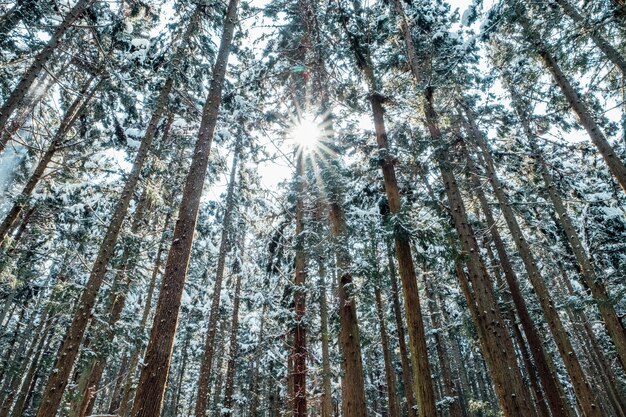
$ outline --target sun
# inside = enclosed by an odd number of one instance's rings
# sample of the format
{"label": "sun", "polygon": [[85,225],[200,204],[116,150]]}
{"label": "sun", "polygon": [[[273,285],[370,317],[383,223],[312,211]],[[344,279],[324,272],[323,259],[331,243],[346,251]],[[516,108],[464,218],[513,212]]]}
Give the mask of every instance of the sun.
{"label": "sun", "polygon": [[309,152],[315,149],[321,139],[322,135],[321,127],[311,115],[302,115],[289,131],[289,138],[298,150],[304,152]]}

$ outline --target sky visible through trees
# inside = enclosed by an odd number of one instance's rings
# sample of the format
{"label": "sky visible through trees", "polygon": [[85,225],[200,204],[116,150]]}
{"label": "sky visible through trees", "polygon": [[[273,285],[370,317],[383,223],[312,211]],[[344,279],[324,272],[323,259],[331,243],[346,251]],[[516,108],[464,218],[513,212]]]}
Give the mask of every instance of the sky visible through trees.
{"label": "sky visible through trees", "polygon": [[230,417],[626,417],[626,3],[622,0],[106,0],[0,0],[0,417]]}

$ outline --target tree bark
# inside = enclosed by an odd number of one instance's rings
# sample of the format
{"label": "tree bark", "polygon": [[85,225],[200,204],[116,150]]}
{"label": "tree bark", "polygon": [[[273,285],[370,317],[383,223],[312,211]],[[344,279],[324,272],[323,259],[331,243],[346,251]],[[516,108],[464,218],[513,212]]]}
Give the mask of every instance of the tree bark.
{"label": "tree bark", "polygon": [[165,390],[183,289],[185,281],[201,196],[208,165],[208,160],[220,105],[229,52],[235,30],[238,0],[230,0],[224,22],[224,28],[210,86],[209,95],[203,109],[201,124],[190,168],[183,191],[181,204],[171,246],[169,252],[150,337],[144,361],[146,365],[141,371],[136,397],[131,415],[135,417],[152,417],[160,413]]}
{"label": "tree bark", "polygon": [[416,417],[416,413],[414,392],[412,388],[412,371],[410,365],[406,344],[404,324],[403,316],[400,304],[395,264],[393,256],[393,249],[388,239],[386,239],[386,247],[388,268],[391,288],[392,301],[398,341],[402,370],[402,375],[404,387],[404,392],[406,399],[407,413],[407,417]]}
{"label": "tree bark", "polygon": [[[332,395],[331,380],[332,374],[330,362],[330,351],[329,344],[330,338],[328,322],[328,307],[325,278],[326,278],[326,270],[323,259],[319,259],[319,283],[318,285],[320,293],[319,299],[320,305],[320,316],[322,359],[322,387],[323,391],[321,409],[321,417],[332,417]],[[257,417],[253,415],[252,417]]]}
{"label": "tree bark", "polygon": [[74,22],[95,0],[79,0],[68,13],[52,35],[50,39],[44,47],[35,57],[33,61],[7,99],[0,110],[0,132],[4,132],[8,120],[12,113],[20,104],[37,77],[52,56],[65,34],[70,28]]}
{"label": "tree bark", "polygon": [[[229,349],[223,402],[221,415],[224,417],[229,417],[233,414],[232,405],[233,407],[234,381],[238,351],[238,341],[237,336],[239,321],[239,311],[241,287],[241,270],[237,271],[234,267],[234,273],[236,274],[236,278],[231,325],[230,345]],[[244,235],[240,237],[244,240]],[[241,255],[243,258],[243,253]]]}
{"label": "tree bark", "polygon": [[376,285],[375,290],[375,297],[376,309],[379,323],[381,342],[383,354],[386,382],[387,387],[388,409],[388,417],[399,417],[400,415],[398,407],[397,398],[395,372],[393,368],[391,353],[389,345],[389,341],[384,314],[384,310],[380,287]]}

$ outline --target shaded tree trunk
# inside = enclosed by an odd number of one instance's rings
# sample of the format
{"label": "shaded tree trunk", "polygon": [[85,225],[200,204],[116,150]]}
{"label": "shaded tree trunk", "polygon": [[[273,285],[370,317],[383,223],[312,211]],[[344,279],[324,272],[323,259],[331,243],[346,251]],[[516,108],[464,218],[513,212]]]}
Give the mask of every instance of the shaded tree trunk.
{"label": "shaded tree trunk", "polygon": [[325,281],[326,275],[326,270],[323,259],[319,259],[319,283],[318,285],[320,293],[319,299],[320,305],[320,322],[322,357],[322,387],[323,391],[321,409],[321,417],[332,417],[332,395],[331,380],[332,374],[330,362],[330,351],[329,344],[330,338],[328,322],[328,306]]}
{"label": "shaded tree trunk", "polygon": [[[229,417],[233,414],[232,405],[233,407],[234,382],[238,350],[238,341],[237,336],[239,320],[239,311],[241,287],[241,272],[240,268],[233,268],[233,272],[236,274],[236,278],[231,325],[230,345],[229,349],[224,394],[224,398],[222,406],[222,411],[221,415],[225,417]],[[243,253],[241,255],[243,258]]]}

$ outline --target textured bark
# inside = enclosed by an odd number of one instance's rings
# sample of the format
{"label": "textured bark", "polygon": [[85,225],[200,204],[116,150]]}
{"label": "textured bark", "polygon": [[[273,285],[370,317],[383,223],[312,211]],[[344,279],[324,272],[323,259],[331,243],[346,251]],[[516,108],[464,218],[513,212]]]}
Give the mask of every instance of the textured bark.
{"label": "textured bark", "polygon": [[391,287],[392,302],[396,327],[400,357],[401,361],[404,393],[406,398],[407,413],[407,417],[416,417],[415,401],[414,392],[412,388],[412,371],[410,365],[405,336],[404,322],[400,304],[395,264],[393,256],[393,249],[390,242],[387,239],[386,244],[387,259],[389,275]]}
{"label": "textured bark", "polygon": [[566,417],[570,415],[567,400],[560,395],[558,380],[552,370],[554,366],[551,359],[543,347],[543,343],[528,310],[524,296],[520,288],[517,275],[514,271],[490,206],[484,193],[477,169],[473,161],[470,157],[465,146],[461,142],[461,146],[469,171],[472,187],[478,199],[500,261],[500,265],[505,278],[510,295],[520,319],[520,323],[526,336],[533,359],[536,365],[538,374],[551,410],[554,416]]}
{"label": "textured bark", "polygon": [[220,105],[229,52],[235,30],[238,0],[230,0],[224,22],[224,28],[209,90],[209,95],[203,109],[201,124],[190,168],[183,191],[181,204],[167,261],[150,337],[144,361],[146,365],[142,370],[132,413],[132,417],[152,417],[160,413],[166,385],[181,301],[193,239],[202,190],[208,166],[208,161]]}
{"label": "textured bark", "polygon": [[331,232],[334,240],[334,246],[338,271],[341,275],[338,287],[340,328],[339,339],[339,344],[342,355],[342,364],[343,376],[341,380],[342,390],[342,417],[367,417],[367,405],[365,395],[365,386],[360,341],[360,335],[356,310],[356,303],[353,296],[353,290],[352,277],[349,271],[351,263],[347,243],[348,233],[345,221],[345,214],[337,196],[332,194],[329,203],[329,216]]}
{"label": "textured bark", "polygon": [[565,14],[571,18],[584,32],[604,54],[608,60],[612,62],[620,71],[626,77],[626,61],[614,47],[589,23],[588,19],[581,14],[568,0],[555,0],[563,10]]}
{"label": "textured bark", "polygon": [[98,81],[93,87],[89,88],[94,78],[90,78],[84,85],[65,113],[55,134],[51,140],[46,151],[44,152],[21,192],[16,198],[14,203],[10,208],[0,226],[0,242],[3,242],[9,233],[10,229],[21,213],[28,199],[38,184],[59,148],[61,147],[66,136],[76,121],[84,112],[93,96],[102,84]]}
{"label": "textured bark", "polygon": [[519,253],[534,289],[560,354],[571,380],[579,403],[586,417],[600,416],[600,411],[595,402],[595,397],[583,371],[577,356],[549,292],[545,281],[539,270],[537,263],[511,208],[503,187],[495,171],[494,161],[481,133],[476,125],[472,113],[466,109],[468,117],[470,134],[481,150],[480,154],[484,161],[484,167],[514,242]]}
{"label": "textured bark", "polygon": [[233,159],[227,191],[224,215],[222,225],[221,238],[218,255],[218,260],[207,327],[207,331],[204,343],[204,351],[198,379],[198,383],[195,407],[195,417],[204,417],[206,411],[209,392],[209,382],[211,374],[214,353],[218,319],[226,257],[231,247],[232,217],[235,200],[236,175],[239,156],[239,146],[238,144]]}
{"label": "textured bark", "polygon": [[389,339],[386,326],[386,322],[384,314],[384,308],[380,288],[378,285],[375,289],[375,297],[376,309],[379,323],[381,342],[383,353],[385,376],[387,388],[388,410],[388,417],[398,417],[400,416],[397,398],[395,372],[393,368],[391,352],[389,345]]}
{"label": "textured bark", "polygon": [[626,167],[595,121],[589,109],[585,104],[583,99],[575,89],[562,71],[555,58],[549,51],[545,44],[533,29],[531,24],[525,14],[525,11],[521,11],[517,16],[518,20],[522,26],[526,34],[533,45],[537,54],[541,57],[545,65],[552,74],[556,82],[569,104],[571,108],[576,114],[581,124],[587,132],[590,138],[604,159],[610,171],[615,178],[622,189],[626,192]]}
{"label": "textured bark", "polygon": [[626,331],[615,310],[612,302],[604,284],[599,278],[591,261],[574,226],[545,161],[535,142],[536,138],[531,128],[528,114],[523,107],[520,99],[514,91],[510,90],[512,101],[537,163],[537,168],[543,180],[547,192],[556,212],[567,241],[578,263],[581,275],[585,284],[590,291],[603,319],[606,329],[614,344],[622,369],[626,370]]}
{"label": "textured bark", "polygon": [[[458,234],[468,270],[469,280],[472,284],[472,292],[468,287],[464,291],[467,301],[476,323],[484,355],[494,382],[497,396],[505,416],[532,415],[532,401],[527,392],[515,356],[515,350],[505,324],[497,307],[497,301],[492,282],[484,263],[472,228],[469,223],[464,203],[455,177],[449,162],[449,156],[438,125],[438,117],[432,102],[432,91],[427,89],[425,113],[428,129],[432,138],[439,147],[438,156],[439,169],[449,204],[449,211]],[[461,281],[462,288],[468,284]],[[462,276],[462,272],[457,272],[458,277]]]}
{"label": "textured bark", "polygon": [[32,85],[61,42],[64,35],[70,28],[74,22],[95,0],[79,0],[68,13],[52,35],[50,39],[40,52],[35,57],[31,65],[26,71],[17,85],[8,97],[0,110],[0,132],[4,132],[9,118],[14,111],[21,103]]}
{"label": "textured bark", "polygon": [[303,155],[300,151],[297,157],[296,170],[295,245],[295,267],[294,290],[294,301],[295,321],[293,331],[293,348],[291,354],[293,365],[291,376],[293,389],[293,417],[307,417],[307,391],[306,387],[307,365],[306,359],[308,355],[307,349],[306,330],[304,319],[306,311],[306,291],[305,287],[307,262],[304,245],[305,241],[304,210],[304,200],[305,184],[303,160]]}

